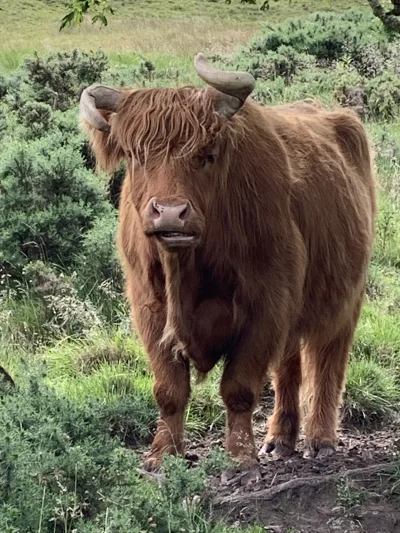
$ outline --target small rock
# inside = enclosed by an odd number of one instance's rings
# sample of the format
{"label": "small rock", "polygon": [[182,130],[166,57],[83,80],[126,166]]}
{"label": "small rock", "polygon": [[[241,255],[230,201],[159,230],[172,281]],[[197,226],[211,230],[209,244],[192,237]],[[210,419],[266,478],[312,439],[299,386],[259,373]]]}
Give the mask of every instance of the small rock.
{"label": "small rock", "polygon": [[350,439],[349,442],[349,451],[356,450],[358,448],[359,444],[359,442],[354,439]]}
{"label": "small rock", "polygon": [[373,460],[374,456],[374,454],[372,450],[364,450],[362,453],[362,459],[366,461],[370,461]]}

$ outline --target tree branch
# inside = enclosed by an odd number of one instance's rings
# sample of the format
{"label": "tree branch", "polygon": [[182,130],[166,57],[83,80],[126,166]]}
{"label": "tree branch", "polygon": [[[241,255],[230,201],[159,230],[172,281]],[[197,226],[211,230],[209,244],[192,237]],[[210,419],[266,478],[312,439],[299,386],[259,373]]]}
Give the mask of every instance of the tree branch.
{"label": "tree branch", "polygon": [[386,27],[396,32],[400,32],[400,17],[395,15],[397,5],[396,3],[394,11],[386,12],[381,4],[379,0],[367,0],[372,9],[374,15],[380,19]]}
{"label": "tree branch", "polygon": [[297,489],[304,486],[315,487],[335,481],[343,477],[366,476],[383,473],[392,472],[398,468],[398,463],[386,463],[350,470],[327,475],[323,475],[312,477],[300,478],[296,478],[273,487],[253,492],[249,491],[241,494],[219,497],[215,498],[214,503],[218,505],[228,504],[231,509],[237,506],[246,505],[257,500],[267,501],[271,500],[282,493],[291,490]]}

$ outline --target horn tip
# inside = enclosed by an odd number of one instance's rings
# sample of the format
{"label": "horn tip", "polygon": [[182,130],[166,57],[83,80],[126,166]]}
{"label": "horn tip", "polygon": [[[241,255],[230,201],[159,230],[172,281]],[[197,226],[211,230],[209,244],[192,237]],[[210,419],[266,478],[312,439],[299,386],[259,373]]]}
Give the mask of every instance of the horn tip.
{"label": "horn tip", "polygon": [[200,52],[195,55],[194,60],[195,63],[200,62],[208,62],[207,58],[203,52]]}

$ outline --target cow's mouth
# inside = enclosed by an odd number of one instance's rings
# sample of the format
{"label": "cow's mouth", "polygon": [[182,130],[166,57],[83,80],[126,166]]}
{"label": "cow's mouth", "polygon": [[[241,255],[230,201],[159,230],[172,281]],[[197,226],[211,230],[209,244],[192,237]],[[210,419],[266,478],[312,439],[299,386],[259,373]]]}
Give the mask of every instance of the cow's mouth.
{"label": "cow's mouth", "polygon": [[159,241],[168,246],[179,247],[189,246],[198,243],[198,236],[194,233],[185,232],[169,231],[162,231],[155,234]]}

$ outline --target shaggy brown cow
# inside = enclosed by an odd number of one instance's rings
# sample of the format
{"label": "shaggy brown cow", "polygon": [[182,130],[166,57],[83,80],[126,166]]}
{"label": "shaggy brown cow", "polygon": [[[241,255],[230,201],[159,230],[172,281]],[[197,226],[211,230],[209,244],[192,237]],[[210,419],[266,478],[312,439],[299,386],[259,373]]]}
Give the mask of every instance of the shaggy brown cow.
{"label": "shaggy brown cow", "polygon": [[251,419],[268,371],[272,372],[275,395],[275,408],[262,451],[286,456],[294,450],[300,423],[299,392],[302,381],[312,391],[306,428],[308,454],[326,456],[334,450],[339,406],[350,349],[365,290],[367,268],[373,245],[375,209],[374,182],[369,145],[362,124],[353,113],[343,110],[328,112],[305,103],[266,108],[247,98],[255,86],[251,74],[215,71],[201,53],[195,57],[196,72],[211,88],[195,88],[118,90],[95,85],[86,89],[81,96],[81,114],[100,165],[110,172],[123,158],[127,161],[127,172],[121,197],[119,243],[134,322],[147,350],[155,376],[154,392],[161,414],[146,467],[158,467],[165,453],[183,452],[184,415],[190,392],[190,362],[201,373],[208,373],[222,356],[225,360],[220,392],[227,408],[227,449],[245,466],[257,461]]}

